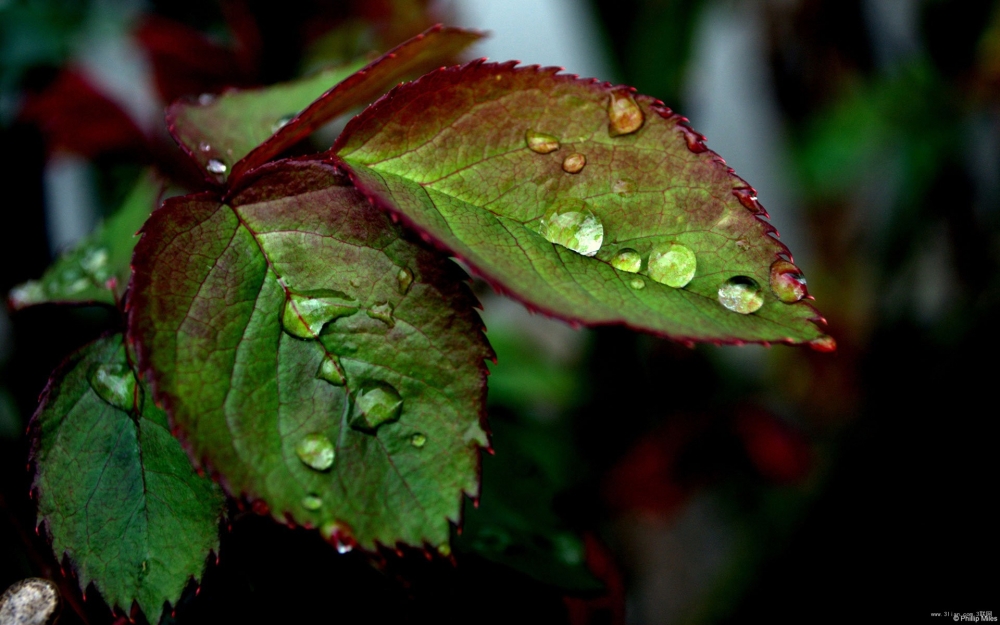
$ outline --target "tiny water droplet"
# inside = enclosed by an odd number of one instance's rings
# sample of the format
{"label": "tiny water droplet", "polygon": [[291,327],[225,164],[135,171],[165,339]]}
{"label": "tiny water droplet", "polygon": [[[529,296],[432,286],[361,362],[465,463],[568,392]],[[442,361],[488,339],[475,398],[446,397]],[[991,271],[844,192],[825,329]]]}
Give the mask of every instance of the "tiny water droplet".
{"label": "tiny water droplet", "polygon": [[349,423],[354,429],[368,433],[374,433],[382,424],[398,421],[403,401],[397,390],[388,384],[377,383],[361,389],[356,395],[352,412],[349,419]]}
{"label": "tiny water droplet", "polygon": [[637,273],[641,267],[641,256],[637,251],[631,248],[624,248],[617,253],[611,260],[611,265],[617,269],[623,271],[630,273]]}
{"label": "tiny water droplet", "polygon": [[600,249],[603,242],[604,230],[602,223],[584,201],[576,199],[564,199],[559,201],[546,212],[539,224],[539,233],[549,242],[563,246],[585,256],[594,256]]}
{"label": "tiny water droplet", "polygon": [[650,253],[648,264],[648,273],[651,278],[658,282],[674,288],[681,288],[687,285],[695,275],[697,265],[695,253],[689,248],[677,243],[658,246]]}
{"label": "tiny water droplet", "polygon": [[409,268],[400,268],[397,274],[397,280],[400,294],[405,294],[407,293],[413,281],[413,275]]}
{"label": "tiny water droplet", "polygon": [[330,291],[314,296],[292,293],[287,300],[282,313],[282,324],[285,331],[295,337],[309,340],[317,337],[325,324],[338,318],[352,314],[357,311],[358,306],[345,295]]}
{"label": "tiny water droplet", "polygon": [[305,436],[296,446],[296,453],[300,460],[309,467],[318,471],[326,471],[333,465],[335,457],[334,445],[326,435],[321,433],[312,433]]}
{"label": "tiny water droplet", "polygon": [[534,131],[530,129],[526,131],[525,136],[527,147],[533,151],[540,154],[547,154],[559,149],[560,145],[559,140],[555,137],[551,135]]}
{"label": "tiny water droplet", "polygon": [[750,314],[760,309],[764,302],[764,297],[757,282],[747,276],[736,276],[723,283],[718,290],[718,300],[726,309],[742,314]]}
{"label": "tiny water droplet", "polygon": [[410,444],[414,447],[419,449],[423,447],[427,443],[427,438],[425,434],[417,432],[413,434],[410,438]]}
{"label": "tiny water droplet", "polygon": [[645,283],[643,279],[638,277],[633,277],[629,282],[630,287],[636,290],[641,290],[645,287]]}
{"label": "tiny water droplet", "polygon": [[746,251],[750,246],[749,244],[746,240],[740,239],[735,242],[735,244],[740,250]]}
{"label": "tiny water droplet", "polygon": [[323,525],[320,531],[322,536],[328,541],[333,543],[339,554],[345,554],[353,550],[355,542],[351,529],[346,525],[342,523],[332,521]]}
{"label": "tiny water droplet", "polygon": [[206,153],[211,151],[212,147],[209,143],[205,141],[201,141],[199,144],[199,150]]}
{"label": "tiny water droplet", "polygon": [[644,114],[629,90],[619,90],[611,93],[608,106],[609,128],[609,135],[614,137],[633,133],[640,129],[644,122]]}
{"label": "tiny water droplet", "polygon": [[393,316],[393,307],[389,302],[385,302],[372,306],[367,312],[368,316],[374,319],[376,319],[385,323],[390,327],[394,327],[395,323]]}
{"label": "tiny water droplet", "polygon": [[221,161],[217,159],[210,159],[207,164],[206,168],[210,173],[219,174],[224,174],[228,168],[226,164]]}
{"label": "tiny water droplet", "polygon": [[335,386],[341,386],[345,384],[345,379],[339,361],[335,355],[329,354],[325,355],[317,372],[316,377],[326,381]]}
{"label": "tiny water droplet", "polygon": [[289,123],[297,114],[289,114],[280,118],[272,125],[271,130],[272,134],[276,133]]}
{"label": "tiny water droplet", "polygon": [[572,153],[563,160],[562,167],[565,172],[572,174],[576,174],[583,170],[586,164],[586,156],[580,153]]}
{"label": "tiny water droplet", "polygon": [[632,195],[635,193],[637,186],[635,182],[629,179],[618,179],[612,185],[612,191],[620,196],[627,197]]}
{"label": "tiny water droplet", "polygon": [[772,291],[782,302],[793,303],[802,299],[807,293],[806,282],[797,266],[788,261],[780,259],[772,263],[770,270],[770,286]]}
{"label": "tiny water droplet", "polygon": [[131,368],[127,364],[119,363],[105,364],[94,367],[90,374],[89,382],[92,388],[99,397],[111,406],[127,412],[132,412],[135,406],[136,380]]}
{"label": "tiny water droplet", "polygon": [[313,511],[319,510],[322,507],[323,503],[322,499],[320,497],[313,494],[309,494],[303,498],[301,502],[303,507],[308,510]]}

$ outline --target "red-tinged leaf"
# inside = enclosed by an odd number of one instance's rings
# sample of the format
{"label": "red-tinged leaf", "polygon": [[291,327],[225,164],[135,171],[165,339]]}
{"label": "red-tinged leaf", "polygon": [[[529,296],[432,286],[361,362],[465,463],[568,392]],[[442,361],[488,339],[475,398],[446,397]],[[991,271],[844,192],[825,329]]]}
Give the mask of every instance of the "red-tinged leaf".
{"label": "red-tinged leaf", "polygon": [[233,166],[232,176],[237,177],[271,159],[308,136],[327,122],[358,107],[364,106],[407,77],[428,71],[452,60],[470,45],[482,37],[482,33],[438,25],[400,44],[329,90],[284,125],[271,137]]}
{"label": "red-tinged leaf", "polygon": [[400,238],[400,231],[353,188],[345,176],[327,162],[283,161],[258,169],[225,204],[209,193],[172,199],[152,215],[136,249],[128,328],[143,367],[195,458],[217,474],[231,493],[251,499],[254,509],[297,524],[319,528],[343,549],[355,542],[366,549],[399,543],[441,545],[449,539],[449,522],[459,522],[462,493],[478,494],[478,448],[487,443],[480,421],[484,414],[486,358],[491,356],[463,272],[438,254]]}
{"label": "red-tinged leaf", "polygon": [[99,339],[68,359],[54,374],[42,397],[30,429],[34,437],[33,460],[36,470],[33,488],[38,494],[39,522],[45,524],[58,560],[68,557],[84,590],[92,582],[110,606],[128,612],[136,602],[152,623],[158,622],[166,604],[175,604],[192,578],[199,581],[211,552],[218,550],[220,522],[224,499],[217,485],[196,474],[178,440],[169,433],[166,414],[154,405],[143,385],[138,384],[126,357],[121,335]]}
{"label": "red-tinged leaf", "polygon": [[64,70],[45,91],[27,99],[21,114],[24,120],[36,123],[44,132],[50,150],[61,149],[89,157],[108,152],[130,150],[141,150],[144,144],[144,135],[132,120],[120,107],[97,90],[81,75],[73,70]]}
{"label": "red-tinged leaf", "polygon": [[804,300],[805,286],[784,245],[776,240],[751,187],[734,175],[682,118],[649,97],[633,95],[628,89],[556,74],[556,70],[479,62],[442,70],[395,89],[349,123],[333,149],[351,170],[354,182],[366,195],[469,264],[478,273],[531,307],[579,324],[621,324],[682,340],[729,342],[811,342],[824,336],[815,324],[817,312]]}

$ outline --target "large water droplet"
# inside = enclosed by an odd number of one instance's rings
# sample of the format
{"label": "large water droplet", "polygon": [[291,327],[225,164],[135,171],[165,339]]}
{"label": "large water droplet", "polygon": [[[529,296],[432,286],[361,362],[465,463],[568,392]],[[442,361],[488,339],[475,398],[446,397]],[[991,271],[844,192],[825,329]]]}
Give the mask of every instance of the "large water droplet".
{"label": "large water droplet", "polygon": [[325,324],[340,317],[352,314],[357,311],[358,305],[354,303],[345,295],[331,291],[327,291],[308,295],[304,294],[291,294],[284,307],[282,318],[282,324],[286,332],[296,337],[306,339],[315,339]]}
{"label": "large water droplet", "polygon": [[583,170],[586,164],[586,156],[580,153],[573,153],[566,157],[562,163],[562,167],[565,172],[572,174],[576,174]]}
{"label": "large water droplet", "polygon": [[134,374],[128,365],[120,363],[98,365],[91,371],[89,380],[92,388],[99,397],[112,406],[127,412],[132,412],[135,406],[136,394],[136,382]]}
{"label": "large water droplet", "polygon": [[414,279],[413,274],[409,268],[401,268],[397,273],[397,279],[399,291],[400,293],[405,295],[408,291]]}
{"label": "large water droplet", "polygon": [[643,279],[638,277],[633,277],[629,282],[630,287],[636,290],[641,290],[645,287],[645,283]]}
{"label": "large water droplet", "polygon": [[604,232],[603,224],[581,199],[562,199],[547,211],[539,223],[539,233],[550,242],[566,247],[585,256],[594,256],[599,250],[603,242]]}
{"label": "large water droplet", "polygon": [[367,311],[368,316],[383,322],[387,324],[390,328],[395,326],[395,322],[393,315],[393,307],[389,302],[384,302],[373,306]]}
{"label": "large water droplet", "polygon": [[333,465],[335,457],[335,449],[333,444],[325,434],[319,433],[312,433],[305,436],[296,446],[296,453],[300,460],[309,467],[318,471],[326,471]]}
{"label": "large water droplet", "polygon": [[784,303],[793,303],[799,301],[806,295],[806,282],[798,268],[789,261],[780,259],[772,263],[770,270],[770,284],[772,292]]}
{"label": "large water droplet", "polygon": [[317,372],[316,377],[336,386],[342,386],[345,382],[345,378],[341,367],[339,361],[335,355],[329,354],[325,355]]}
{"label": "large water droplet", "polygon": [[301,502],[303,507],[308,510],[313,511],[319,510],[322,507],[323,503],[322,499],[319,496],[312,494],[304,496]]}
{"label": "large water droplet", "polygon": [[276,133],[289,123],[297,114],[290,114],[284,116],[280,118],[272,125],[271,130],[272,134]]}
{"label": "large water droplet", "polygon": [[8,588],[0,597],[0,622],[4,625],[50,625],[58,618],[60,609],[60,595],[56,584],[48,580],[40,578],[28,578],[15,583]]}
{"label": "large water droplet", "polygon": [[559,149],[560,145],[559,140],[555,137],[551,135],[530,130],[526,130],[525,137],[527,147],[533,151],[540,154],[547,154]]}
{"label": "large water droplet", "polygon": [[619,270],[631,273],[637,273],[641,267],[641,256],[637,251],[631,248],[624,248],[617,253],[611,260],[611,265]]}
{"label": "large water droplet", "polygon": [[669,244],[656,247],[650,254],[648,264],[648,273],[650,277],[658,282],[674,288],[681,288],[687,285],[695,275],[697,265],[695,253],[689,248],[680,244]]}
{"label": "large water droplet", "polygon": [[217,159],[210,159],[207,164],[206,168],[210,173],[217,174],[224,174],[228,168],[226,164],[221,161]]}
{"label": "large water droplet", "polygon": [[747,276],[736,276],[723,283],[718,290],[718,300],[726,309],[742,314],[750,314],[760,309],[764,302],[764,297],[757,282]]}
{"label": "large water droplet", "polygon": [[422,433],[418,432],[413,434],[410,438],[410,443],[413,447],[418,448],[422,448],[426,444],[427,440],[427,436]]}
{"label": "large water droplet", "polygon": [[356,429],[368,433],[374,433],[381,425],[398,420],[400,414],[403,401],[396,389],[387,384],[379,383],[362,388],[356,395],[352,412],[349,419],[350,426]]}
{"label": "large water droplet", "polygon": [[644,124],[644,114],[629,90],[619,90],[611,93],[608,106],[609,128],[609,135],[613,137],[636,132]]}

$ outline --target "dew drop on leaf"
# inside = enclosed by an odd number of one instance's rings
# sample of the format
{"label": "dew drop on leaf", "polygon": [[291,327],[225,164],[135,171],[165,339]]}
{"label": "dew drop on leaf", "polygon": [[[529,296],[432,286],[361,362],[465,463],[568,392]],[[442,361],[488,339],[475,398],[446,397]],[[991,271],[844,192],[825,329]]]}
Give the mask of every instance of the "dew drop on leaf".
{"label": "dew drop on leaf", "polygon": [[335,386],[343,386],[345,382],[344,376],[338,360],[333,354],[327,354],[323,359],[316,375],[317,378],[324,380]]}
{"label": "dew drop on leaf", "polygon": [[389,302],[385,302],[372,306],[367,312],[368,316],[383,322],[391,328],[395,325],[395,320],[393,317],[393,307]]}
{"label": "dew drop on leaf", "polygon": [[201,141],[200,143],[199,141],[199,150],[206,153],[211,151],[212,147],[209,143],[205,141]]}
{"label": "dew drop on leaf", "polygon": [[680,244],[668,244],[655,247],[649,256],[648,267],[648,273],[651,278],[658,282],[674,288],[681,288],[687,285],[695,275],[697,265],[695,253],[689,248]]}
{"label": "dew drop on leaf", "polygon": [[611,260],[611,265],[617,269],[623,271],[630,273],[637,273],[641,267],[641,256],[637,251],[631,248],[624,248],[617,253]]}
{"label": "dew drop on leaf", "polygon": [[400,293],[405,295],[408,291],[414,279],[413,274],[408,268],[400,268],[397,274],[397,280]]}
{"label": "dew drop on leaf", "polygon": [[772,291],[782,302],[793,303],[802,299],[806,294],[806,282],[798,268],[789,261],[779,259],[772,264],[770,270],[770,286]]}
{"label": "dew drop on leaf", "polygon": [[525,136],[527,147],[538,154],[547,154],[559,149],[560,145],[559,140],[555,137],[551,135],[534,131],[530,129],[526,131]]}
{"label": "dew drop on leaf", "polygon": [[295,114],[290,114],[284,116],[280,118],[271,126],[271,130],[272,134],[276,133],[289,123],[295,116]]}
{"label": "dew drop on leaf", "polygon": [[586,156],[580,153],[572,153],[563,160],[562,167],[565,172],[572,174],[576,174],[583,170],[586,164]]}
{"label": "dew drop on leaf", "polygon": [[757,282],[747,276],[736,276],[723,283],[718,290],[718,300],[726,309],[742,314],[750,314],[760,309],[764,302],[764,297]]}
{"label": "dew drop on leaf", "polygon": [[341,294],[334,294],[315,297],[292,293],[286,301],[282,315],[282,325],[286,332],[298,338],[307,339],[315,339],[325,324],[337,318],[352,314],[357,310],[358,306]]}
{"label": "dew drop on leaf", "polygon": [[322,536],[328,541],[334,543],[339,554],[345,554],[353,550],[355,540],[349,527],[342,523],[332,521],[323,525],[320,531]]}
{"label": "dew drop on leaf", "polygon": [[321,433],[312,433],[305,436],[296,446],[296,454],[304,464],[318,471],[326,471],[333,465],[335,457],[334,445],[326,435]]}
{"label": "dew drop on leaf", "polygon": [[81,260],[80,264],[84,272],[92,278],[97,283],[103,283],[111,276],[108,267],[109,254],[107,249],[103,248],[95,248],[88,251]]}
{"label": "dew drop on leaf", "polygon": [[310,494],[302,498],[302,506],[306,509],[311,511],[315,511],[321,508],[323,503],[321,498],[313,494]]}
{"label": "dew drop on leaf", "polygon": [[374,433],[381,425],[398,420],[403,402],[397,390],[388,384],[379,383],[362,388],[354,399],[354,405],[349,421],[352,428],[368,433]]}
{"label": "dew drop on leaf", "polygon": [[628,197],[635,193],[637,186],[635,182],[629,179],[618,179],[612,185],[612,191],[618,195],[624,197]]}
{"label": "dew drop on leaf", "polygon": [[38,578],[29,578],[11,585],[0,597],[0,622],[4,625],[10,624],[25,625],[49,625],[57,619],[60,606],[60,595],[56,584],[46,579]]}
{"label": "dew drop on leaf", "polygon": [[645,283],[643,279],[638,277],[633,277],[629,282],[630,287],[636,290],[641,290],[645,287]]}
{"label": "dew drop on leaf", "polygon": [[644,114],[629,90],[618,90],[611,94],[608,106],[609,128],[609,135],[614,137],[633,133],[640,129],[644,122]]}
{"label": "dew drop on leaf", "polygon": [[217,174],[224,174],[228,168],[226,164],[221,161],[217,159],[210,159],[207,164],[206,168],[210,173]]}
{"label": "dew drop on leaf", "polygon": [[417,432],[413,434],[410,438],[410,444],[414,447],[419,449],[423,447],[427,443],[427,438],[425,434]]}
{"label": "dew drop on leaf", "polygon": [[581,199],[563,199],[554,204],[545,214],[539,224],[539,233],[549,242],[563,246],[585,256],[594,256],[599,250],[603,242],[604,232],[603,224]]}
{"label": "dew drop on leaf", "polygon": [[129,366],[122,363],[100,365],[94,368],[90,375],[89,381],[92,388],[98,396],[110,405],[123,411],[130,412],[134,409],[136,386],[136,380]]}

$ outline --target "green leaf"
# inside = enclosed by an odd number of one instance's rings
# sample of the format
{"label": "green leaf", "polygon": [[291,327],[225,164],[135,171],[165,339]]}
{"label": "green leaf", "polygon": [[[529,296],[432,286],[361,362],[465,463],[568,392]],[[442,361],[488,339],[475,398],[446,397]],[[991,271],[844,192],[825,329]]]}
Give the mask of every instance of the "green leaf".
{"label": "green leaf", "polygon": [[366,65],[360,60],[305,79],[257,90],[227,93],[203,103],[180,101],[169,108],[167,116],[168,128],[187,153],[209,172],[209,179],[222,180],[229,169],[234,179],[263,164],[304,139],[334,118],[366,105],[402,80],[440,66],[483,36],[479,33],[457,28],[445,28],[438,25],[404,42]]}
{"label": "green leaf", "polygon": [[[558,70],[476,62],[460,67],[443,69],[394,90],[350,122],[334,147],[363,193],[469,264],[474,270],[530,307],[579,324],[621,324],[682,340],[697,341],[814,343],[822,349],[832,345],[815,324],[819,314],[801,298],[806,292],[786,247],[776,240],[752,189],[704,146],[701,137],[659,102],[618,87],[554,73]],[[772,274],[778,290],[786,303],[771,289]]]}
{"label": "green leaf", "polygon": [[399,543],[441,545],[448,540],[450,522],[459,522],[462,493],[478,493],[478,449],[484,445],[485,358],[491,356],[471,294],[459,268],[437,254],[405,240],[384,214],[369,205],[339,170],[324,162],[280,161],[257,170],[225,204],[209,193],[170,200],[148,222],[134,257],[134,286],[129,325],[143,367],[195,456],[216,471],[231,494],[244,495],[278,519],[318,528],[343,550],[355,542],[366,549]]}
{"label": "green leaf", "polygon": [[142,175],[118,211],[75,247],[56,260],[39,279],[24,283],[12,289],[9,295],[9,305],[16,310],[43,303],[97,303],[115,305],[128,283],[131,254],[137,239],[136,234],[158,202],[163,191],[163,183],[154,173],[148,172]]}
{"label": "green leaf", "polygon": [[93,582],[108,604],[127,613],[135,601],[152,623],[158,621],[165,604],[175,604],[191,578],[199,581],[210,553],[218,550],[218,529],[223,503],[222,492],[208,479],[197,475],[180,444],[169,431],[166,414],[156,406],[136,380],[126,358],[120,334],[95,341],[74,355],[54,373],[33,419],[35,479],[39,518],[47,527],[57,557],[67,556],[76,569],[82,589]]}

